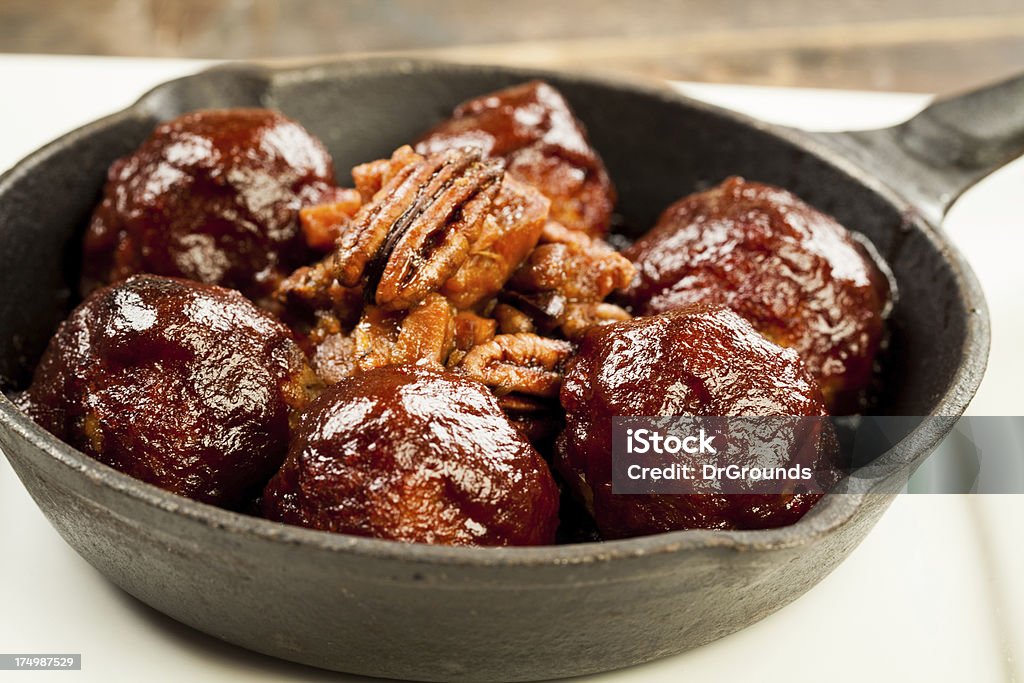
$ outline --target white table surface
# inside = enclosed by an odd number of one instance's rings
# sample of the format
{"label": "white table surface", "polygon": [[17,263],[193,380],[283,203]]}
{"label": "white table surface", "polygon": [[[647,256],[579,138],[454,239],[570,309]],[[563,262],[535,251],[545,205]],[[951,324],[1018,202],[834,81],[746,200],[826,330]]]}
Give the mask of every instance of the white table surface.
{"label": "white table surface", "polygon": [[[843,565],[801,599],[748,629],[683,655],[592,678],[611,682],[700,680],[829,681],[894,680],[971,681],[1024,680],[1024,549],[1020,543],[1024,526],[1024,496],[901,496],[868,538]],[[82,672],[0,673],[0,680],[176,681],[351,680],[356,679],[274,660],[214,640],[168,619],[131,598],[105,580],[61,540],[38,511],[4,459],[0,457],[0,652],[83,653]],[[988,374],[969,412],[982,415],[1024,415],[1024,395],[1018,386],[1024,373],[1024,272],[1019,265],[1024,248],[1024,163],[1018,162],[995,174],[961,198],[945,225],[971,262],[985,290],[993,322],[993,342]],[[0,56],[0,171],[45,142],[82,123],[125,106],[153,84],[202,68],[199,62],[89,58]],[[772,121],[821,131],[888,125],[910,116],[928,102],[926,96],[680,84],[683,92]]]}

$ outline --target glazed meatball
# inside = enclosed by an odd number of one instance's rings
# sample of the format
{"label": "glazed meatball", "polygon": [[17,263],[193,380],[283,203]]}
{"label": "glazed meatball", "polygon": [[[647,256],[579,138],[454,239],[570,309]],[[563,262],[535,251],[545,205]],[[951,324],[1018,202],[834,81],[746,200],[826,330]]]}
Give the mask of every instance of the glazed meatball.
{"label": "glazed meatball", "polygon": [[683,198],[664,211],[655,228],[624,252],[639,272],[624,297],[636,315],[649,315],[699,302],[725,305],[735,310],[770,340],[797,351],[820,386],[832,412],[855,412],[872,377],[874,359],[883,336],[884,316],[890,301],[890,283],[869,251],[837,222],[783,189],[732,177],[715,188]]}
{"label": "glazed meatball", "polygon": [[456,108],[452,117],[426,133],[416,145],[417,152],[424,154],[468,146],[481,148],[487,155],[505,158],[509,174],[537,188],[551,200],[550,218],[568,227],[601,236],[607,232],[615,199],[614,189],[601,159],[590,145],[583,125],[575,116],[561,93],[546,83],[534,81],[493,93],[465,102]]}
{"label": "glazed meatball", "polygon": [[332,162],[324,146],[297,123],[276,112],[260,109],[195,111],[160,125],[137,150],[115,162],[110,169],[101,204],[96,208],[83,243],[83,292],[143,272],[180,277],[237,289],[255,300],[268,295],[285,275],[312,258],[297,217],[302,206],[338,200]]}
{"label": "glazed meatball", "polygon": [[142,275],[94,292],[62,323],[44,354],[28,392],[30,414],[42,426],[66,442],[111,467],[175,493],[224,507],[239,507],[273,475],[286,455],[292,414],[304,405],[313,375],[287,329],[235,291],[179,279]]}
{"label": "glazed meatball", "polygon": [[421,366],[406,365],[373,369],[341,380],[312,403],[302,419],[284,465],[265,490],[262,505],[264,515],[269,519],[323,530],[409,542],[485,546],[552,544],[558,523],[558,490],[542,458],[506,419],[494,398],[482,384]]}
{"label": "glazed meatball", "polygon": [[[568,365],[560,396],[567,415],[567,425],[557,444],[556,464],[567,484],[591,512],[603,538],[618,538],[691,528],[750,529],[777,527],[797,521],[820,497],[820,493],[767,494],[719,493],[621,495],[612,492],[612,417],[673,416],[804,416],[819,417],[827,415],[820,392],[793,350],[781,348],[761,336],[743,319],[725,307],[695,307],[593,328],[584,337],[578,354]],[[789,440],[783,452],[791,464],[803,464],[829,475],[834,464],[830,426],[821,419],[780,435]],[[739,465],[764,466],[751,453],[730,448],[727,455]],[[702,456],[685,456],[700,471]],[[729,433],[730,443],[745,435]],[[706,490],[717,491],[710,482]]]}

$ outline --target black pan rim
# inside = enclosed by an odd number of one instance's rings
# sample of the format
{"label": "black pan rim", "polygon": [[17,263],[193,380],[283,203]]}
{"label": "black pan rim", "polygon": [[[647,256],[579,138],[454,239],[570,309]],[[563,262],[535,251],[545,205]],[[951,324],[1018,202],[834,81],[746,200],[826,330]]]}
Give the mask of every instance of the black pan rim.
{"label": "black pan rim", "polygon": [[[47,456],[98,485],[167,513],[207,526],[260,540],[294,546],[307,546],[333,553],[430,564],[488,567],[507,566],[547,566],[592,564],[700,549],[716,549],[725,552],[770,551],[809,545],[855,518],[865,496],[892,495],[872,492],[883,483],[919,465],[922,458],[945,435],[924,423],[904,439],[914,447],[899,449],[872,465],[872,477],[858,480],[846,493],[830,493],[796,524],[774,529],[747,531],[686,530],[620,540],[555,546],[500,548],[455,547],[405,543],[325,532],[290,526],[196,502],[135,479],[98,462],[47,433],[4,396],[0,400],[0,421]],[[942,231],[927,223],[901,195],[865,169],[846,159],[840,158],[817,135],[771,124],[680,95],[659,81],[640,82],[607,76],[537,69],[400,58],[351,59],[280,67],[240,63],[222,64],[154,87],[129,107],[67,133],[37,150],[0,176],[0,198],[15,180],[31,173],[39,163],[71,141],[88,136],[125,118],[146,117],[152,102],[178,82],[226,74],[262,79],[267,87],[291,80],[324,80],[336,73],[429,73],[461,71],[500,73],[524,79],[565,78],[653,97],[697,109],[773,134],[831,165],[877,193],[904,212],[952,265],[965,309],[971,313],[967,322],[962,362],[944,395],[937,399],[932,415],[954,417],[962,415],[983,378],[990,341],[990,328],[986,304],[974,272]]]}

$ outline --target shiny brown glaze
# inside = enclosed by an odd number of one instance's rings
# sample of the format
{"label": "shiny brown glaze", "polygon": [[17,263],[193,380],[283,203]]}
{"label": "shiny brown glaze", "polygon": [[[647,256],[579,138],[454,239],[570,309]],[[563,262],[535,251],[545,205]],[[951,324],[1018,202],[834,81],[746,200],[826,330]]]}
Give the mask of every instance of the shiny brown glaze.
{"label": "shiny brown glaze", "polygon": [[59,327],[35,372],[29,392],[30,415],[48,431],[100,461],[134,477],[196,500],[236,508],[269,479],[286,455],[292,414],[304,405],[313,376],[287,329],[235,291],[178,279],[142,275],[94,292]]}
{"label": "shiny brown glaze", "polygon": [[201,110],[161,124],[136,151],[111,165],[101,204],[96,208],[83,243],[83,291],[142,272],[181,277],[238,289],[255,300],[270,294],[282,277],[310,259],[311,253],[300,229],[297,212],[306,205],[335,201],[333,165],[326,149],[299,124],[274,111],[259,109]]}
{"label": "shiny brown glaze", "polygon": [[307,410],[282,468],[266,487],[261,509],[269,519],[324,530],[410,542],[487,546],[548,544],[554,542],[558,519],[558,491],[546,464],[501,412],[493,396],[477,382],[422,367],[404,366],[375,369],[349,377],[328,388]]}
{"label": "shiny brown glaze", "polygon": [[[336,188],[329,154],[300,125],[272,111],[256,109],[199,111],[162,124],[136,152],[115,162],[84,241],[83,290],[119,282],[90,296],[54,337],[26,400],[34,417],[63,439],[129,474],[199,500],[236,508],[246,503],[282,460],[290,429],[310,394],[335,384],[303,424],[285,465],[266,489],[266,516],[319,529],[431,543],[494,545],[552,543],[559,508],[550,473],[528,440],[559,468],[606,538],[685,528],[759,528],[792,523],[818,496],[611,496],[610,417],[617,415],[824,415],[821,395],[797,358],[771,342],[797,350],[834,409],[854,410],[871,373],[889,299],[888,282],[866,249],[837,223],[783,190],[735,178],[669,206],[654,229],[622,255],[605,241],[615,195],[605,168],[560,92],[533,81],[466,102],[417,144],[353,169],[354,189]],[[231,291],[171,278],[132,275],[143,270],[237,288],[288,323],[292,333]],[[354,445],[372,450],[358,458],[336,456]]]}
{"label": "shiny brown glaze", "polygon": [[777,344],[796,349],[819,384],[833,412],[855,412],[873,373],[873,362],[883,336],[884,314],[890,299],[889,282],[865,248],[834,220],[783,189],[732,177],[714,189],[685,197],[666,209],[655,228],[624,252],[639,272],[623,298],[637,315],[648,315],[696,303],[725,304],[750,321],[757,330]]}
{"label": "shiny brown glaze", "polygon": [[[584,336],[578,353],[569,364],[561,390],[561,401],[567,413],[567,425],[557,444],[556,465],[570,488],[592,513],[603,537],[616,538],[693,528],[750,529],[776,527],[796,522],[816,501],[821,494],[620,495],[612,493],[612,418],[616,416],[822,416],[827,414],[819,391],[793,350],[782,348],[763,338],[744,320],[725,307],[694,307],[594,328]],[[830,466],[835,452],[818,442],[812,443],[815,468]],[[792,454],[807,458],[806,443],[794,440]],[[737,452],[736,465],[764,463],[747,462]],[[699,469],[700,456],[688,456]]]}
{"label": "shiny brown glaze", "polygon": [[455,109],[452,117],[426,133],[415,146],[422,155],[467,146],[481,148],[486,155],[505,158],[509,173],[534,186],[551,200],[551,217],[568,227],[601,236],[607,232],[615,199],[614,189],[601,159],[590,145],[584,128],[560,93],[545,82],[533,81],[467,101]]}

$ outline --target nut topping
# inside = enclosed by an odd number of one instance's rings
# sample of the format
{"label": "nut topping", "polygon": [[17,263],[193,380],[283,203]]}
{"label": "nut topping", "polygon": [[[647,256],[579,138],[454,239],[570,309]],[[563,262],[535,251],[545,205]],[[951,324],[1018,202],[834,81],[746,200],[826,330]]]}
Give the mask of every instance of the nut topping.
{"label": "nut topping", "polygon": [[367,295],[379,306],[387,310],[403,310],[415,304],[450,278],[469,257],[471,247],[482,229],[482,220],[499,190],[503,173],[502,162],[495,160],[483,160],[481,151],[473,149],[455,149],[425,157],[415,157],[386,182],[371,202],[363,206],[353,220],[353,227],[341,237],[338,249],[331,260],[331,268],[340,284],[351,287],[365,282]]}
{"label": "nut topping", "polygon": [[536,396],[553,397],[557,395],[561,383],[563,366],[573,351],[573,345],[567,341],[544,337],[529,332],[509,335],[498,335],[488,342],[472,348],[456,366],[471,377],[491,387],[496,394],[502,395],[515,392]]}

